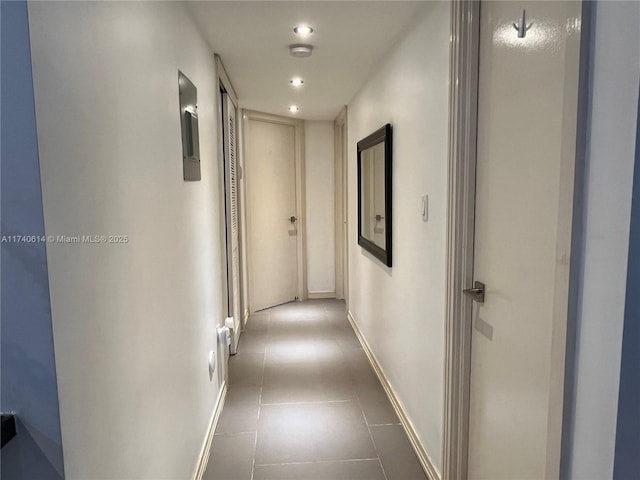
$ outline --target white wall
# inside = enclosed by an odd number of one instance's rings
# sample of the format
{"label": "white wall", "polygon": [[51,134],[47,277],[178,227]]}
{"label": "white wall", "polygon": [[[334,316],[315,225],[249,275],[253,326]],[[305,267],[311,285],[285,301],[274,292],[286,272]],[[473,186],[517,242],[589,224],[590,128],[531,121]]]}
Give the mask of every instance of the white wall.
{"label": "white wall", "polygon": [[[221,319],[221,261],[218,170],[216,151],[215,99],[216,79],[213,55],[180,4],[157,2],[34,2],[29,5],[37,119],[42,176],[45,227],[47,235],[129,235],[125,245],[47,244],[66,479],[190,479],[219,390],[217,375],[210,382],[208,372],[208,351],[216,348],[215,328]],[[202,182],[184,182],[178,104],[178,68],[198,87]]]}
{"label": "white wall", "polygon": [[[436,468],[441,469],[445,286],[448,108],[450,5],[444,2],[434,2],[425,6],[424,15],[381,65],[348,106],[349,153],[349,306],[354,319],[366,338],[406,411]],[[357,245],[357,201],[356,142],[388,122],[393,126],[393,268],[387,268]],[[429,194],[429,222],[424,224],[421,215],[421,194]]]}
{"label": "white wall", "polygon": [[334,144],[333,121],[305,121],[305,159],[307,256],[307,283],[308,291],[311,296],[316,295],[335,297],[335,215],[334,166]]}
{"label": "white wall", "polygon": [[592,69],[590,111],[590,135],[586,159],[583,270],[581,277],[577,347],[576,392],[573,442],[570,464],[570,477],[578,479],[612,478],[613,470],[625,296],[638,96],[640,73],[640,2],[598,2],[595,11],[595,28],[592,40]]}

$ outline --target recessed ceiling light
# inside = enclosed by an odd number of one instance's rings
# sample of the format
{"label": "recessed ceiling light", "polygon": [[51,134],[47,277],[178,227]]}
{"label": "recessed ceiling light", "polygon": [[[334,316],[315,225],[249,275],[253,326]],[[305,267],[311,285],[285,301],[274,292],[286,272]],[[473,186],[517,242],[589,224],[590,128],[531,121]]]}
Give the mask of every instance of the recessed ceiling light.
{"label": "recessed ceiling light", "polygon": [[295,113],[299,111],[299,107],[296,105],[290,105],[288,109],[290,113]]}
{"label": "recessed ceiling light", "polygon": [[299,87],[303,85],[304,83],[304,81],[300,78],[294,78],[290,80],[290,84],[295,87]]}
{"label": "recessed ceiling light", "polygon": [[313,32],[313,28],[307,25],[299,25],[294,28],[294,32],[299,35],[303,36],[307,36]]}

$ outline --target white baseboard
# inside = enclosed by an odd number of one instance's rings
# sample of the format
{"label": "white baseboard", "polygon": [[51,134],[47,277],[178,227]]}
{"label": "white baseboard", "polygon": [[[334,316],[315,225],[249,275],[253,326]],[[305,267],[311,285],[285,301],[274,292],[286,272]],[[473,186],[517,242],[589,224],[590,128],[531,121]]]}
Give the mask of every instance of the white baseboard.
{"label": "white baseboard", "polygon": [[212,441],[218,420],[223,409],[227,391],[227,384],[225,381],[221,387],[216,404],[213,411],[208,427],[204,442],[197,460],[196,468],[192,477],[195,480],[202,480],[204,474],[208,463]]}
{"label": "white baseboard", "polygon": [[401,403],[392,388],[373,352],[358,327],[351,311],[348,311],[347,317],[354,331],[368,358],[370,363],[382,385],[395,411],[398,416],[412,446],[427,476],[431,480],[441,480],[440,474],[436,468],[419,438],[411,422],[407,416]]}
{"label": "white baseboard", "polygon": [[336,294],[335,291],[318,291],[316,292],[308,292],[308,299],[332,299],[336,298]]}

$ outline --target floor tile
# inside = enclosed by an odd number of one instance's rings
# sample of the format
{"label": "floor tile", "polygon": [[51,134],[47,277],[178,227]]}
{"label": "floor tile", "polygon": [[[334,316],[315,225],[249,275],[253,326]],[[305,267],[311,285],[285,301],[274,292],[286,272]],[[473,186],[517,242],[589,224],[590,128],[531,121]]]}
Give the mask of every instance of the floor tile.
{"label": "floor tile", "polygon": [[261,385],[263,376],[264,364],[264,354],[260,353],[244,353],[229,357],[229,385]]}
{"label": "floor tile", "polygon": [[263,387],[262,400],[261,405],[283,403],[318,402],[347,400],[356,398],[355,388],[351,380],[333,379],[327,380],[323,380],[319,377],[315,377],[309,376],[303,380],[293,377],[280,380],[276,382],[266,382]]}
{"label": "floor tile", "polygon": [[209,461],[202,480],[251,480],[255,442],[255,433],[243,433],[245,434],[227,435],[215,435],[212,443]]}
{"label": "floor tile", "polygon": [[298,462],[310,462],[324,460],[341,460],[374,458],[376,453],[360,410],[357,404],[351,400],[343,402],[329,402],[313,404],[262,405],[260,414],[256,453],[256,465]]}
{"label": "floor tile", "polygon": [[388,480],[428,480],[407,438],[403,427],[399,425],[392,425],[390,426],[376,426],[370,427],[371,433],[386,476]]}
{"label": "floor tile", "polygon": [[344,373],[345,368],[340,368],[333,362],[335,354],[326,351],[320,346],[309,345],[305,350],[292,349],[288,351],[269,351],[266,355],[262,400],[263,404],[275,403],[310,402],[342,400],[355,398],[355,391],[353,383],[349,376]]}
{"label": "floor tile", "polygon": [[323,307],[307,302],[290,302],[270,309],[268,311],[272,318],[300,318],[310,316],[314,316],[325,313]]}
{"label": "floor tile", "polygon": [[384,480],[385,478],[378,459],[319,463],[288,464],[280,465],[256,466],[254,474],[253,480]]}
{"label": "floor tile", "polygon": [[259,332],[267,332],[268,330],[270,316],[268,313],[258,314],[260,313],[251,315],[247,321],[245,328],[246,332],[252,331]]}
{"label": "floor tile", "polygon": [[341,348],[346,349],[361,349],[362,347],[355,333],[349,324],[345,324],[334,328],[333,334],[336,341]]}
{"label": "floor tile", "polygon": [[238,354],[247,353],[264,353],[266,344],[266,336],[263,332],[252,330],[250,331],[244,331],[241,335],[239,341],[238,350]]}
{"label": "floor tile", "polygon": [[307,356],[301,355],[296,360],[296,356],[291,356],[291,362],[277,361],[278,356],[271,354],[267,354],[265,364],[265,373],[263,383],[262,403],[304,402],[324,400],[320,397],[322,392],[320,383],[321,377],[317,363],[311,354]]}
{"label": "floor tile", "polygon": [[255,432],[257,429],[258,413],[260,401],[261,387],[252,385],[233,385],[229,387],[224,407],[217,424],[215,434],[225,434],[247,432]]}
{"label": "floor tile", "polygon": [[329,325],[326,319],[326,314],[322,313],[307,313],[303,315],[298,315],[292,312],[282,313],[284,314],[271,315],[269,325],[271,333],[275,332],[280,333],[296,331],[308,331],[307,329],[318,327],[328,328]]}
{"label": "floor tile", "polygon": [[425,479],[417,459],[382,387],[346,318],[344,302],[331,300],[289,303],[251,316],[240,339],[238,354],[229,359],[229,391],[214,437],[209,465],[204,480],[251,479],[252,471],[254,480],[276,479],[323,480],[396,480]]}
{"label": "floor tile", "polygon": [[360,379],[355,381],[355,389],[363,412],[368,425],[376,425],[399,424],[400,422],[384,389],[376,377]]}
{"label": "floor tile", "polygon": [[342,354],[344,357],[350,377],[354,379],[367,378],[377,378],[375,373],[363,349],[344,350]]}
{"label": "floor tile", "polygon": [[344,300],[328,300],[324,305],[325,311],[331,315],[335,315],[342,316],[346,319],[346,304]]}
{"label": "floor tile", "polygon": [[272,327],[268,336],[266,350],[269,351],[276,351],[287,352],[293,350],[302,350],[307,351],[311,348],[319,348],[323,346],[330,345],[337,348],[338,346],[329,330],[325,327],[306,326],[304,327],[282,327],[282,332],[277,333],[278,326]]}

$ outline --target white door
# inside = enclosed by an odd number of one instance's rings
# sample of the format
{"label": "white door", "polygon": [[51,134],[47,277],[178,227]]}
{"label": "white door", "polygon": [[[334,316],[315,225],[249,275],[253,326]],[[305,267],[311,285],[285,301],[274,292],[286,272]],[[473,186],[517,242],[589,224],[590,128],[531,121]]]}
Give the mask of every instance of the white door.
{"label": "white door", "polygon": [[[234,331],[239,333],[242,314],[241,308],[239,233],[238,182],[237,149],[237,107],[226,92],[221,91],[222,105],[223,126],[225,189],[226,234],[227,250],[227,294],[228,316],[234,317]],[[239,335],[234,335],[231,352],[235,354]]]}
{"label": "white door", "polygon": [[294,300],[297,296],[298,282],[298,262],[297,258],[298,228],[296,201],[296,181],[295,160],[296,142],[295,127],[290,124],[248,117],[245,123],[246,154],[245,158],[247,207],[249,263],[250,308],[252,312]]}
{"label": "white door", "polygon": [[[478,134],[474,266],[474,279],[486,284],[485,303],[475,303],[472,331],[468,477],[474,479],[539,479],[557,477],[564,363],[557,360],[555,350],[563,347],[568,289],[566,278],[568,260],[576,137],[579,49],[581,4],[577,2],[481,2],[478,110]],[[531,25],[524,38],[519,38],[513,23],[520,23],[526,9],[526,24]]]}

